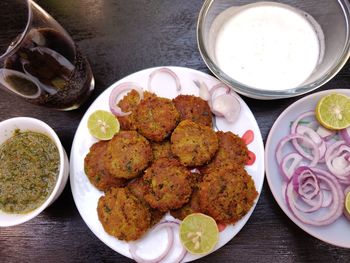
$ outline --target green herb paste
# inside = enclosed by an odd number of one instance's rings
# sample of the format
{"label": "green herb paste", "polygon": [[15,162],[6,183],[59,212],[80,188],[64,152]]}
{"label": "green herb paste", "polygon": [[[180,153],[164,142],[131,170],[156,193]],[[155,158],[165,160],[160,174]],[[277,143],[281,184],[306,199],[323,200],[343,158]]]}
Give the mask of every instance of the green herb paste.
{"label": "green herb paste", "polygon": [[10,213],[27,213],[39,207],[48,197],[54,188],[57,178],[59,170],[59,152],[54,142],[47,136],[43,134],[31,131],[21,132],[17,130],[12,137],[3,143],[0,147],[0,210]]}

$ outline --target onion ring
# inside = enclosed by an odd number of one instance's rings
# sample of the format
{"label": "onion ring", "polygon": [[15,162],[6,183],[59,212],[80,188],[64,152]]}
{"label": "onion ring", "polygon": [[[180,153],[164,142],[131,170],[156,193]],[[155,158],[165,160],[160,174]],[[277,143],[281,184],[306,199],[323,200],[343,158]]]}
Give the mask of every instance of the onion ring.
{"label": "onion ring", "polygon": [[138,92],[139,96],[139,100],[140,102],[143,98],[143,89],[138,84],[131,82],[126,82],[116,86],[112,91],[109,97],[109,106],[112,113],[117,116],[126,116],[131,114],[131,111],[124,113],[118,105],[117,107],[117,100],[121,93],[126,92],[124,91],[134,90]]}
{"label": "onion ring", "polygon": [[334,177],[329,177],[324,174],[319,174],[310,168],[304,168],[310,171],[316,173],[317,179],[323,182],[329,186],[331,190],[334,197],[333,201],[326,216],[321,217],[319,216],[315,219],[311,219],[307,217],[300,211],[298,209],[295,204],[296,204],[295,200],[293,199],[295,191],[293,183],[293,179],[288,183],[285,196],[287,204],[296,218],[297,218],[302,222],[306,224],[317,226],[321,226],[331,224],[341,216],[343,212],[343,207],[342,207],[344,200],[344,195],[338,182]]}
{"label": "onion ring", "polygon": [[178,92],[181,91],[181,85],[180,80],[176,73],[173,71],[167,68],[159,68],[155,70],[149,75],[148,84],[148,91],[152,92],[152,81],[154,77],[157,73],[166,73],[170,75],[174,80],[176,85],[176,89]]}
{"label": "onion ring", "polygon": [[317,145],[310,139],[299,134],[291,134],[283,138],[282,139],[278,144],[276,151],[276,156],[278,164],[280,164],[283,158],[282,155],[282,149],[285,144],[289,141],[293,140],[294,139],[301,139],[306,141],[314,150],[313,152],[314,154],[313,158],[309,166],[311,167],[316,166],[319,160],[319,151]]}

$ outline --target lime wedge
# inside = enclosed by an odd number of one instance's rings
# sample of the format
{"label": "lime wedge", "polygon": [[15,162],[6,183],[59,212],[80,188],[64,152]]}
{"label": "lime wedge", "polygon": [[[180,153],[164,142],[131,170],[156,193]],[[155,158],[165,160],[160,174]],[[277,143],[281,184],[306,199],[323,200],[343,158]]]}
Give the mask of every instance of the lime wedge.
{"label": "lime wedge", "polygon": [[328,95],[321,98],[318,102],[316,109],[316,117],[320,124],[326,128],[334,130],[338,130],[346,128],[350,125],[350,97],[342,94],[332,93]]}
{"label": "lime wedge", "polygon": [[350,191],[346,194],[345,203],[345,211],[350,217]]}
{"label": "lime wedge", "polygon": [[103,140],[109,140],[120,130],[120,126],[118,121],[115,116],[111,113],[107,111],[101,110],[97,110],[89,116],[87,125],[90,133],[91,133],[91,135],[98,139]]}
{"label": "lime wedge", "polygon": [[199,213],[195,213],[189,215],[184,219],[180,225],[180,239],[182,243],[186,250],[193,254],[205,254],[211,252],[214,248],[218,241],[219,231],[217,225],[215,221],[212,217]]}

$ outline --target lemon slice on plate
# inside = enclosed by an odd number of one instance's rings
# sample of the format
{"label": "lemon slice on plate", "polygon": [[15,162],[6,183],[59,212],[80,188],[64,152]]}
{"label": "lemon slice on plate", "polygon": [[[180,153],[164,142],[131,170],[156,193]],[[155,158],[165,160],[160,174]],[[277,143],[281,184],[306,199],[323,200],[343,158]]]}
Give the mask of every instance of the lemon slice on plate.
{"label": "lemon slice on plate", "polygon": [[345,212],[347,215],[350,221],[350,191],[346,194],[345,203]]}
{"label": "lemon slice on plate", "polygon": [[103,140],[110,140],[115,134],[119,132],[120,128],[120,126],[119,122],[113,114],[107,111],[101,110],[97,110],[90,115],[88,119],[88,124],[87,122],[88,129],[92,136],[93,136],[98,139]]}
{"label": "lemon slice on plate", "polygon": [[203,214],[199,213],[195,213],[189,215],[184,219],[180,225],[180,239],[182,243],[186,250],[193,254],[205,254],[211,252],[214,248],[218,241],[219,233],[218,226],[213,218]]}
{"label": "lemon slice on plate", "polygon": [[334,130],[338,130],[346,128],[350,125],[350,97],[342,94],[336,93],[332,93],[328,95],[321,98],[318,102],[316,109],[316,117],[320,124],[326,128]]}

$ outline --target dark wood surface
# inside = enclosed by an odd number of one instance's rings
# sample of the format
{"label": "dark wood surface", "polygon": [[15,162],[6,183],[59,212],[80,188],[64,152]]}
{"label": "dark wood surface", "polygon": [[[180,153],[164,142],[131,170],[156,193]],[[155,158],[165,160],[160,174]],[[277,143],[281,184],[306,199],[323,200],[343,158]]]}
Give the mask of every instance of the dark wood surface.
{"label": "dark wood surface", "polygon": [[[124,76],[145,68],[164,65],[183,66],[210,73],[199,54],[196,42],[196,23],[202,0],[42,0],[37,1],[66,28],[90,60],[96,81],[95,92],[80,109],[69,112],[61,112],[32,105],[0,90],[0,120],[18,116],[28,116],[40,119],[49,124],[57,133],[69,155],[74,134],[82,116],[93,100],[111,84]],[[80,216],[75,206],[68,183],[61,197],[52,205],[36,218],[24,224],[14,227],[0,229],[0,262],[131,262],[131,260],[115,252],[102,243],[89,229]],[[298,228],[283,212],[276,203],[265,181],[257,207],[246,225],[235,238],[219,250],[197,261],[200,262],[350,262],[350,250],[335,247],[318,240]],[[279,114],[299,97],[290,99],[265,102],[247,98],[243,98],[251,109],[257,120],[265,142],[270,128]],[[350,63],[338,75],[321,89],[349,88]]]}

